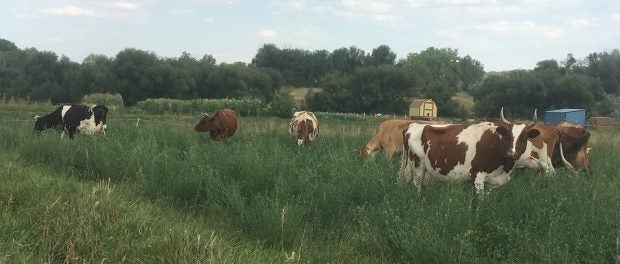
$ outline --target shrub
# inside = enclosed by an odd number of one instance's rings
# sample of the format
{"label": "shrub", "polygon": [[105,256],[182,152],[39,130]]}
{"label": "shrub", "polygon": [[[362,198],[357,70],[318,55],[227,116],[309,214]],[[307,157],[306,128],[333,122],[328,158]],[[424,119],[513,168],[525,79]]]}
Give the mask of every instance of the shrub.
{"label": "shrub", "polygon": [[86,95],[82,98],[81,102],[85,104],[97,104],[109,106],[113,106],[122,107],[123,103],[122,97],[119,93],[114,94],[106,93],[95,93],[87,95]]}
{"label": "shrub", "polygon": [[290,117],[295,109],[295,103],[291,96],[286,95],[278,94],[271,103],[269,109],[269,113],[274,116],[286,118]]}
{"label": "shrub", "polygon": [[234,110],[241,116],[260,116],[266,112],[266,107],[265,103],[258,99],[254,98],[243,98],[241,99],[197,99],[189,100],[167,99],[146,99],[148,100],[138,102],[137,108],[151,114],[176,113],[176,114],[185,113],[213,112],[223,108],[228,108]]}

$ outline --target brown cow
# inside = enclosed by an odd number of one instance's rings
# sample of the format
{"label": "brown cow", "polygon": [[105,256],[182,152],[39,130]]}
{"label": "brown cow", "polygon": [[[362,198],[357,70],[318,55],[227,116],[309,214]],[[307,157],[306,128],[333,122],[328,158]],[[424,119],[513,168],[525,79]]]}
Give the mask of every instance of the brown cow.
{"label": "brown cow", "polygon": [[[401,179],[407,181],[413,180],[418,188],[424,187],[428,181],[427,177],[443,180],[468,181],[473,182],[477,192],[484,191],[485,185],[496,186],[502,185],[509,181],[516,160],[526,149],[527,139],[539,136],[539,131],[530,127],[523,128],[520,134],[512,135],[512,124],[501,122],[483,122],[478,124],[468,125],[424,125],[413,123],[403,133],[404,141],[403,146],[406,153],[403,157],[399,174]],[[514,142],[513,138],[518,138]]]}
{"label": "brown cow", "polygon": [[357,150],[357,153],[360,158],[374,157],[376,153],[382,150],[387,157],[390,158],[394,155],[399,155],[402,153],[403,145],[403,140],[402,133],[411,123],[430,124],[444,124],[444,121],[433,121],[411,120],[388,120],[380,123],[369,142],[364,146]]}
{"label": "brown cow", "polygon": [[237,117],[235,111],[228,109],[221,109],[214,113],[213,117],[209,117],[209,115],[205,113],[202,114],[202,117],[199,122],[195,125],[194,130],[198,132],[210,132],[210,137],[214,140],[219,140],[229,138],[233,136],[237,128]]}
{"label": "brown cow", "polygon": [[588,158],[590,149],[588,144],[590,133],[586,130],[583,127],[565,122],[556,125],[556,128],[560,131],[559,146],[554,153],[552,159],[554,166],[565,166],[574,173],[583,168],[587,175],[591,175],[591,170],[589,166],[589,158]]}
{"label": "brown cow", "polygon": [[311,141],[315,140],[319,132],[319,124],[318,120],[315,115],[311,112],[307,111],[299,111],[295,112],[290,122],[288,127],[289,133],[297,137],[297,145],[299,146],[308,144]]}

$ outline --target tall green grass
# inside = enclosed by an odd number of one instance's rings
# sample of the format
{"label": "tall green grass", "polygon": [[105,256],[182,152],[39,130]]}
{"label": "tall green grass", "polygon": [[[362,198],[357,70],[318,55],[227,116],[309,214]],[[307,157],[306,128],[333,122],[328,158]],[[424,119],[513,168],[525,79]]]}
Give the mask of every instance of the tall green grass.
{"label": "tall green grass", "polygon": [[526,171],[516,172],[512,181],[481,198],[474,193],[470,185],[458,183],[434,183],[426,190],[418,192],[415,187],[396,181],[400,159],[389,160],[381,156],[367,161],[358,159],[353,151],[369,139],[378,121],[321,118],[321,135],[308,147],[300,149],[286,132],[287,119],[240,117],[237,134],[226,142],[213,142],[204,134],[195,133],[189,118],[160,116],[160,122],[142,122],[137,128],[134,121],[110,118],[108,135],[98,137],[78,136],[74,140],[62,139],[53,131],[38,136],[32,135],[30,125],[0,128],[0,147],[10,149],[21,163],[42,167],[87,182],[106,180],[134,189],[137,196],[171,205],[180,212],[195,215],[197,219],[210,219],[236,231],[248,243],[256,242],[259,248],[268,248],[282,253],[296,252],[296,261],[314,263],[395,263],[507,262],[516,263],[611,263],[620,261],[620,185],[618,178],[618,136],[613,134],[594,135],[595,148],[591,158],[594,176],[573,175],[560,168],[555,176],[538,176]]}

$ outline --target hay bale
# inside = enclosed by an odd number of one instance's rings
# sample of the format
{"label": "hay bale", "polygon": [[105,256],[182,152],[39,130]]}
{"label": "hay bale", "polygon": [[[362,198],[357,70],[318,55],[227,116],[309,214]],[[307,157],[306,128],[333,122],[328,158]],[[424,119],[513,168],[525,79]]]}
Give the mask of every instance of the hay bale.
{"label": "hay bale", "polygon": [[613,118],[607,117],[591,117],[590,119],[590,123],[594,129],[602,131],[608,131],[615,130],[617,126],[617,120]]}

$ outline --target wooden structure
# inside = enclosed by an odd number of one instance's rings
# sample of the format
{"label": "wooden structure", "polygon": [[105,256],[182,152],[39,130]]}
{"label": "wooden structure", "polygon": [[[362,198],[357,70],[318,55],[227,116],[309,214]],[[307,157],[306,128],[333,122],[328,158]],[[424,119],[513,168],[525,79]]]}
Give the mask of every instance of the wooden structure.
{"label": "wooden structure", "polygon": [[433,100],[429,99],[413,99],[409,107],[409,117],[413,119],[426,119],[433,120],[437,118],[437,108],[436,104]]}
{"label": "wooden structure", "polygon": [[574,124],[580,125],[581,127],[585,126],[585,109],[560,109],[556,110],[550,110],[545,112],[544,123],[554,125],[564,122],[568,122]]}

